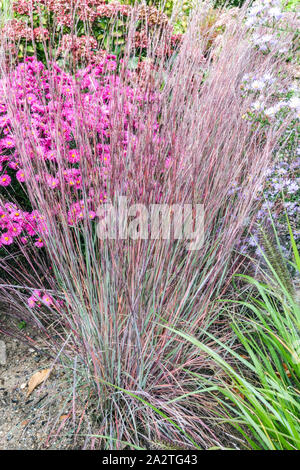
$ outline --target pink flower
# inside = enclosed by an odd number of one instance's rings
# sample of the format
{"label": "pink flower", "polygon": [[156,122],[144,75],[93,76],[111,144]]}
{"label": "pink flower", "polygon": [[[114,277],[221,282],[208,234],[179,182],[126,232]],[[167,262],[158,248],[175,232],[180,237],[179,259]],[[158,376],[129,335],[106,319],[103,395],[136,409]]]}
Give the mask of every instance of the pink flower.
{"label": "pink flower", "polygon": [[[1,128],[8,126],[10,124],[10,120],[8,116],[1,116],[0,119],[0,127],[3,127]],[[0,112],[2,112],[1,110],[0,108]]]}
{"label": "pink flower", "polygon": [[17,221],[23,220],[24,215],[23,215],[21,211],[17,210],[16,210],[12,212],[11,215],[12,220]]}
{"label": "pink flower", "polygon": [[34,34],[34,36],[37,40],[42,41],[44,38],[45,40],[49,39],[49,32],[46,28],[40,27],[38,27],[33,30]]}
{"label": "pink flower", "polygon": [[13,242],[13,238],[10,234],[9,232],[5,232],[7,233],[3,233],[0,238],[0,243],[3,245],[11,245]]}
{"label": "pink flower", "polygon": [[6,149],[10,149],[15,147],[15,141],[13,137],[11,136],[6,136],[6,137],[0,140],[0,147]]}
{"label": "pink flower", "polygon": [[19,166],[19,162],[15,161],[10,161],[8,164],[9,167],[14,170],[17,170]]}
{"label": "pink flower", "polygon": [[34,245],[40,248],[44,246],[43,240],[41,238],[37,238],[34,244]]}
{"label": "pink flower", "polygon": [[21,169],[17,171],[16,176],[17,179],[20,183],[24,183],[26,180],[25,171]]}
{"label": "pink flower", "polygon": [[26,228],[27,231],[30,236],[34,236],[36,234],[36,230],[31,226],[33,225],[26,224],[25,228]]}
{"label": "pink flower", "polygon": [[18,224],[14,223],[10,223],[8,227],[8,233],[13,237],[19,236],[22,231],[22,227]]}
{"label": "pink flower", "polygon": [[116,61],[108,61],[106,64],[106,68],[108,71],[112,71],[116,70],[117,66],[117,65]]}
{"label": "pink flower", "polygon": [[5,174],[0,177],[0,186],[6,187],[10,185],[11,181],[11,177],[7,174]]}
{"label": "pink flower", "polygon": [[46,175],[46,181],[48,185],[51,189],[55,189],[58,185],[59,187],[59,179],[50,175]]}
{"label": "pink flower", "polygon": [[6,221],[8,217],[6,213],[1,210],[0,211],[0,223],[3,222],[5,222]]}
{"label": "pink flower", "polygon": [[28,93],[26,97],[29,104],[32,104],[36,102],[37,100],[36,96],[32,93]]}
{"label": "pink flower", "polygon": [[53,305],[53,301],[51,297],[47,294],[44,294],[42,298],[43,303],[47,305],[48,306],[49,306]]}
{"label": "pink flower", "polygon": [[51,150],[47,151],[44,157],[46,159],[52,161],[56,160],[56,152],[54,150]]}
{"label": "pink flower", "polygon": [[74,149],[72,150],[70,150],[69,153],[68,158],[69,162],[74,163],[78,163],[80,160],[80,156],[78,150]]}
{"label": "pink flower", "polygon": [[30,308],[34,308],[36,303],[36,299],[32,296],[27,300],[27,302]]}

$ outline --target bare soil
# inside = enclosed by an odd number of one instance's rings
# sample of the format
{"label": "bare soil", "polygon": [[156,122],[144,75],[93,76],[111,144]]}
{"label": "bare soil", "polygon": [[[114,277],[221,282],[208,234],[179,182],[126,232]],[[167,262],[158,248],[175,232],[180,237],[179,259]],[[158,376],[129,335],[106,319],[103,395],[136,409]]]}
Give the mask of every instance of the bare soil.
{"label": "bare soil", "polygon": [[70,430],[68,412],[65,396],[66,387],[62,378],[63,374],[56,365],[48,379],[27,396],[29,379],[36,371],[51,368],[53,362],[43,350],[43,345],[37,332],[32,328],[27,327],[21,333],[34,344],[34,348],[20,340],[0,333],[0,339],[5,342],[6,346],[7,361],[5,365],[0,365],[0,450],[28,450],[51,449],[68,449],[81,448],[78,443],[74,443],[74,433]]}

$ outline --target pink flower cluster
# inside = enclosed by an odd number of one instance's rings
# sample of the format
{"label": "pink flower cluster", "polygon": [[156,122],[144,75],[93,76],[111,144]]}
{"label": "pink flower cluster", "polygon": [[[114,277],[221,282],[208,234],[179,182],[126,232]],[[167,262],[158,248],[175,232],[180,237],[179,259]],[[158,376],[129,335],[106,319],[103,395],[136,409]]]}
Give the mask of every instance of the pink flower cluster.
{"label": "pink flower cluster", "polygon": [[73,22],[74,14],[76,13],[79,19],[93,23],[98,16],[111,17],[120,13],[125,16],[127,16],[133,8],[128,5],[123,5],[116,1],[107,5],[105,0],[76,0],[72,1],[68,0],[15,0],[13,4],[13,8],[15,12],[21,15],[29,15],[32,10],[39,11],[43,10],[45,8],[50,12],[54,13],[58,24],[66,26],[70,26]]}
{"label": "pink flower cluster", "polygon": [[135,10],[131,5],[123,4],[116,0],[109,2],[106,0],[76,0],[72,1],[68,0],[14,0],[13,7],[14,12],[20,15],[30,16],[32,11],[37,12],[43,12],[47,11],[53,13],[55,16],[57,24],[70,27],[74,22],[75,14],[79,20],[93,24],[99,18],[112,18],[118,16],[129,17],[134,14],[136,18],[145,22],[148,26],[162,25],[172,29],[167,15],[153,6],[141,5]]}
{"label": "pink flower cluster", "polygon": [[[51,190],[59,185],[59,180],[57,174],[32,175],[29,169],[23,169],[16,146],[13,128],[6,103],[7,89],[11,97],[14,96],[18,105],[18,114],[14,115],[14,124],[22,130],[23,144],[26,148],[28,156],[48,160],[54,163],[59,159],[65,161],[64,176],[65,181],[78,189],[81,185],[81,177],[78,165],[80,158],[85,154],[85,149],[76,145],[76,137],[78,130],[77,107],[74,101],[74,95],[78,89],[91,87],[94,91],[82,93],[82,99],[83,125],[98,133],[100,140],[108,135],[109,117],[109,105],[112,83],[112,77],[101,75],[106,68],[114,69],[116,65],[114,56],[107,55],[102,64],[79,72],[76,79],[62,71],[55,65],[50,73],[43,64],[32,58],[27,58],[24,63],[19,64],[11,75],[8,83],[1,82],[0,98],[1,102],[0,113],[0,186],[7,186],[13,182],[8,174],[8,169],[15,170],[17,179],[20,183],[24,183],[34,176],[44,180]],[[98,146],[98,161],[107,167],[109,163],[108,150]],[[61,127],[57,134],[54,124],[59,108],[61,116]],[[57,90],[50,92],[50,80]]]}
{"label": "pink flower cluster", "polygon": [[[129,86],[121,85],[119,76],[112,73],[116,67],[116,56],[107,54],[99,64],[91,65],[78,71],[75,77],[64,71],[53,62],[51,71],[33,57],[26,58],[24,62],[17,65],[8,76],[0,81],[0,190],[2,186],[6,199],[11,187],[21,184],[26,193],[26,186],[36,182],[51,191],[57,191],[57,200],[60,200],[60,191],[66,188],[70,195],[67,218],[70,225],[86,218],[94,220],[96,208],[106,199],[107,180],[111,170],[111,149],[110,145],[111,111],[116,93],[121,93],[124,98],[122,105],[122,114],[123,130],[118,135],[118,147],[125,160],[129,142],[133,151],[138,137],[128,127],[128,117],[133,124],[140,108],[147,99],[144,91]],[[1,214],[1,246],[12,244],[15,237],[20,236],[22,243],[26,242],[28,236],[35,237],[33,241],[38,246],[43,246],[43,236],[47,234],[47,227],[41,214],[25,212],[11,204],[5,204]],[[83,203],[81,192],[83,184],[83,167],[89,161],[89,171],[94,177],[84,183],[84,188],[91,198]],[[84,142],[82,128],[85,136],[90,136],[90,143]],[[12,101],[13,111],[9,109]],[[153,138],[157,130],[153,129]],[[97,197],[94,189],[97,188]]]}
{"label": "pink flower cluster", "polygon": [[129,16],[133,8],[129,5],[125,5],[116,1],[111,3],[107,4],[103,2],[103,4],[97,7],[97,16],[104,17],[113,17],[117,15],[119,13],[124,16]]}
{"label": "pink flower cluster", "polygon": [[53,296],[47,292],[46,291],[42,291],[38,289],[34,289],[31,296],[29,297],[27,301],[28,305],[31,309],[44,307],[50,307],[58,310],[63,304],[63,301],[59,300],[54,300]]}
{"label": "pink flower cluster", "polygon": [[27,212],[20,209],[14,204],[10,203],[6,203],[0,206],[0,247],[4,245],[5,246],[11,245],[16,237],[19,237],[21,243],[26,245],[29,240],[29,237],[33,237],[33,243],[38,247],[43,247],[43,241],[40,235],[42,233],[47,234],[47,229],[44,217],[37,211]]}
{"label": "pink flower cluster", "polygon": [[[86,202],[83,200],[78,201],[73,204],[68,212],[68,222],[71,226],[72,225],[78,221],[87,218],[91,220],[95,219],[96,217],[96,213],[95,211],[90,209],[86,210],[86,204],[91,207],[94,207],[94,200],[90,197]],[[104,202],[106,199],[106,195],[101,193],[99,203]]]}
{"label": "pink flower cluster", "polygon": [[13,41],[17,41],[21,39],[31,40],[32,38],[32,30],[24,21],[15,19],[12,19],[7,21],[1,30],[1,36],[9,40]]}
{"label": "pink flower cluster", "polygon": [[[85,63],[103,64],[104,59],[108,55],[106,51],[98,49],[98,45],[96,39],[91,36],[86,35],[78,37],[77,35],[66,34],[62,36],[61,42],[56,51],[56,57],[63,56],[65,57],[66,55],[71,54],[72,59],[72,63],[80,63],[87,62]],[[108,68],[110,67],[113,71],[116,67],[116,62],[111,62],[106,64]]]}
{"label": "pink flower cluster", "polygon": [[48,29],[40,26],[33,29],[26,24],[23,20],[16,19],[12,19],[7,21],[1,30],[1,37],[11,41],[18,41],[22,39],[29,41],[33,39],[37,41],[49,40],[49,33]]}
{"label": "pink flower cluster", "polygon": [[28,299],[28,305],[30,308],[41,307],[42,304],[49,306],[53,305],[53,301],[52,297],[48,294],[46,293],[42,295],[41,291],[37,290],[34,290],[32,294]]}

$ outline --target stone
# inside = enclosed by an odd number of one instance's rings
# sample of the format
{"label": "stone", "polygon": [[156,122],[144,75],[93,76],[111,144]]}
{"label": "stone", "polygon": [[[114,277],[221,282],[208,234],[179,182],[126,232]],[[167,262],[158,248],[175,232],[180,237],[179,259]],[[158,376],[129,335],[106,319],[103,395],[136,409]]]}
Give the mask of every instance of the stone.
{"label": "stone", "polygon": [[5,345],[4,341],[0,340],[0,365],[6,365],[7,358],[6,351],[6,343]]}

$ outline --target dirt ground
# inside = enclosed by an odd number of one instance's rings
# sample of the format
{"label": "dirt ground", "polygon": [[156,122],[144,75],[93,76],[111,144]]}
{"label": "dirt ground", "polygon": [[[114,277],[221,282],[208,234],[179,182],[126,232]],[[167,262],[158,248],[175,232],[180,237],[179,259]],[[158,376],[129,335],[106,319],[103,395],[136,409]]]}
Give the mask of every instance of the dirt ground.
{"label": "dirt ground", "polygon": [[[37,333],[32,329],[26,327],[24,333],[31,338],[38,347],[38,351],[18,339],[0,333],[0,340],[5,341],[7,360],[5,365],[0,365],[0,450],[35,450],[44,448],[53,449],[67,449],[82,448],[74,445],[72,433],[67,431],[68,425],[68,407],[64,412],[64,407],[69,406],[66,402],[63,383],[59,367],[55,367],[46,381],[35,388],[28,397],[28,380],[38,371],[51,368],[52,361],[47,354],[43,352],[43,345]],[[56,436],[58,428],[64,429]],[[52,401],[54,389],[56,399]],[[59,393],[61,389],[61,399]]]}

